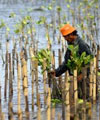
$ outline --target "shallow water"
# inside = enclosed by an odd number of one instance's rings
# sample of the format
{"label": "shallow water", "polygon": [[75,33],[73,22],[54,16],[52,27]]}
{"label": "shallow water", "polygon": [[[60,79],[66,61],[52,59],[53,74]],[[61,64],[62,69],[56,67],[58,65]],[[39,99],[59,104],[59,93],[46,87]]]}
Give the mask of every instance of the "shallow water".
{"label": "shallow water", "polygon": [[[3,19],[8,25],[11,29],[8,37],[10,41],[9,42],[10,44],[9,49],[9,53],[13,52],[12,51],[13,45],[12,38],[14,33],[13,32],[14,28],[14,24],[19,21],[22,17],[23,16],[29,14],[30,14],[36,23],[37,19],[38,21],[40,16],[46,16],[48,23],[50,23],[52,22],[51,18],[52,14],[56,19],[57,15],[55,12],[56,11],[49,11],[46,9],[41,10],[40,7],[40,6],[45,5],[45,6],[49,4],[50,2],[50,0],[46,1],[46,0],[43,1],[39,0],[34,1],[30,0],[30,2],[25,1],[27,2],[16,1],[17,2],[10,1],[12,2],[7,3],[7,1],[0,1],[0,19]],[[4,89],[5,71],[5,67],[1,58],[0,56],[0,82],[2,89],[2,93],[1,91],[2,97],[2,112],[4,112],[6,116],[6,120],[8,119],[8,114],[7,116],[8,110],[8,104],[4,99]],[[37,26],[35,23],[36,33],[36,38],[39,42],[39,49],[47,46],[47,42],[45,36],[45,29],[43,25]],[[100,104],[98,100],[97,104],[92,105],[91,110],[91,117],[90,119],[88,118],[88,114],[84,114],[86,115],[86,119],[83,120],[100,120]],[[13,96],[13,100],[14,112],[17,112],[17,71],[15,66],[15,74],[13,82],[13,87],[14,91]],[[1,56],[2,55],[2,53],[5,60],[6,44],[5,46],[6,41],[5,34],[5,29],[1,30],[0,31],[0,41],[2,49],[0,51]],[[41,94],[41,98],[42,114],[43,120],[45,119],[45,110],[43,107],[43,84],[42,77],[39,73],[39,91]],[[29,106],[30,114],[32,110],[31,107],[31,83],[30,66],[30,62],[28,59],[28,81],[29,79],[28,87],[29,95],[28,93],[29,102]],[[52,49],[58,50],[61,46],[57,44],[57,37],[56,40],[52,42],[53,46],[52,45]],[[60,1],[56,2],[56,5],[60,5],[63,6],[63,12],[68,14],[67,12],[67,8],[65,11],[65,7],[66,8],[64,4],[66,2],[58,2]],[[11,18],[9,18],[9,16],[11,12],[15,12],[16,13],[16,17],[15,20]],[[23,112],[25,105],[24,107],[23,93],[21,93],[21,105]],[[56,120],[57,118],[57,114],[60,113],[61,113],[61,106],[57,106],[56,109]],[[35,119],[32,120],[37,120],[36,115],[37,114],[35,113],[34,117],[32,112],[31,116]],[[33,8],[33,12],[28,13],[27,11],[31,8]],[[18,45],[18,41],[17,44],[17,51],[21,52],[20,51],[20,47]],[[52,31],[50,31],[51,40],[53,39],[52,35]],[[35,106],[35,111],[36,113],[37,107],[35,104]],[[78,118],[80,114],[82,117],[82,115],[79,111],[78,116]],[[56,32],[55,36],[56,36],[58,32]],[[56,67],[58,66],[56,62]],[[8,95],[7,97],[7,102],[8,100]],[[35,99],[35,103],[36,103],[36,97]],[[16,120],[18,119],[16,118],[15,118]],[[80,117],[79,120],[81,120]],[[100,28],[99,29],[100,31]],[[17,39],[17,36],[16,37]],[[57,63],[57,60],[56,61]]]}

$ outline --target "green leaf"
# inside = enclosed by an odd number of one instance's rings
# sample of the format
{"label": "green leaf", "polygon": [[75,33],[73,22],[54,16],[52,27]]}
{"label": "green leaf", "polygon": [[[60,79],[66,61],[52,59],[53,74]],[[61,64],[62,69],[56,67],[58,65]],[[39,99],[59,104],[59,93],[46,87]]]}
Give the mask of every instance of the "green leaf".
{"label": "green leaf", "polygon": [[71,5],[67,4],[67,8],[70,8],[70,6]]}
{"label": "green leaf", "polygon": [[48,10],[52,10],[52,6],[50,6],[52,5],[48,6]]}
{"label": "green leaf", "polygon": [[17,29],[13,31],[17,34],[21,32],[19,31],[21,30]]}
{"label": "green leaf", "polygon": [[13,11],[12,13],[10,13],[9,17],[13,18],[17,16],[16,15]]}
{"label": "green leaf", "polygon": [[62,10],[60,6],[57,6],[57,11],[61,12],[60,11]]}
{"label": "green leaf", "polygon": [[56,104],[61,103],[62,103],[62,101],[58,99],[51,99],[51,102]]}
{"label": "green leaf", "polygon": [[3,20],[1,20],[0,27],[1,28],[5,27],[6,25]]}
{"label": "green leaf", "polygon": [[83,104],[84,103],[83,99],[78,99],[78,104]]}

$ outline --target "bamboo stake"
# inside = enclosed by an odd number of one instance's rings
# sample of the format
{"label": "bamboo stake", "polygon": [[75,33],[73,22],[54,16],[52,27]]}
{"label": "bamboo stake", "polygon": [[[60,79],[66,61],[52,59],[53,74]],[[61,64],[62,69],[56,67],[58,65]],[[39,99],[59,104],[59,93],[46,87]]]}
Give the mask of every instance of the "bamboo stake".
{"label": "bamboo stake", "polygon": [[47,47],[50,51],[51,49],[51,44],[49,32],[49,27],[47,23],[45,22],[46,34],[48,44]]}
{"label": "bamboo stake", "polygon": [[25,37],[25,49],[27,49],[28,41],[28,37],[26,35]]}
{"label": "bamboo stake", "polygon": [[84,106],[83,111],[82,120],[86,120],[86,108]]}
{"label": "bamboo stake", "polygon": [[[59,56],[59,65],[61,65],[62,59],[61,50],[60,49],[58,50]],[[62,91],[62,76],[60,76],[59,79],[59,86]]]}
{"label": "bamboo stake", "polygon": [[64,42],[65,42],[64,38],[61,37],[62,43],[62,53],[64,53],[65,47]]}
{"label": "bamboo stake", "polygon": [[26,117],[29,118],[29,113],[28,100],[28,82],[27,69],[27,62],[23,56],[22,60],[22,64],[23,78],[23,87],[25,99],[25,107]]}
{"label": "bamboo stake", "polygon": [[61,120],[61,115],[62,114],[58,113],[58,119],[56,120]]}
{"label": "bamboo stake", "polygon": [[9,119],[12,120],[13,120],[13,105],[12,100],[13,94],[13,90],[12,77],[12,71],[11,58],[11,54],[9,52],[9,97],[8,110],[9,114],[8,112],[9,116]]}
{"label": "bamboo stake", "polygon": [[21,37],[17,40],[19,40],[19,45],[21,49],[22,47],[22,38]]}
{"label": "bamboo stake", "polygon": [[6,58],[5,71],[5,78],[4,91],[4,97],[6,100],[7,94],[7,90],[8,78],[8,50],[6,53],[6,57],[5,60]]}
{"label": "bamboo stake", "polygon": [[[98,79],[97,80],[98,77],[98,67],[99,63],[98,65],[99,55],[99,45],[98,44],[97,49],[96,62],[96,79],[97,79],[96,83],[97,83],[98,83]],[[99,86],[98,85],[98,84],[96,84],[96,95],[97,94]]]}
{"label": "bamboo stake", "polygon": [[51,120],[55,120],[55,106],[53,106],[51,110]]}
{"label": "bamboo stake", "polygon": [[70,89],[69,78],[70,80],[68,72],[68,70],[65,74],[65,106],[66,104],[65,111],[65,120],[70,120],[70,100],[69,102],[70,98],[69,89]]}
{"label": "bamboo stake", "polygon": [[27,64],[24,58],[22,62],[23,62],[23,68],[24,76],[23,80],[24,78],[23,83],[24,87],[23,85],[24,89],[25,103],[26,106],[25,111],[29,112],[27,111],[29,111],[28,108],[28,85],[27,72]]}
{"label": "bamboo stake", "polygon": [[[58,19],[58,24],[60,27],[61,23],[61,16],[60,15],[61,13],[59,9],[57,9]],[[58,44],[62,43],[61,42],[61,35],[59,33]]]}
{"label": "bamboo stake", "polygon": [[87,94],[86,96],[87,93],[88,95],[87,91],[87,86],[86,82],[87,76],[87,68],[85,66],[82,71],[83,71],[82,75],[83,73],[83,99],[85,102],[86,99]]}
{"label": "bamboo stake", "polygon": [[75,107],[77,105],[78,95],[77,80],[77,70],[74,70],[74,99]]}
{"label": "bamboo stake", "polygon": [[15,50],[13,48],[12,53],[12,77],[14,80],[14,69],[15,61],[14,63],[15,54]]}
{"label": "bamboo stake", "polygon": [[38,107],[37,116],[37,120],[41,120],[41,112],[40,99],[40,94],[38,93],[37,105]]}
{"label": "bamboo stake", "polygon": [[97,101],[96,100],[96,57],[94,57],[94,69],[93,82],[93,102]]}
{"label": "bamboo stake", "polygon": [[6,43],[6,52],[8,52],[9,48],[9,40],[7,40]]}
{"label": "bamboo stake", "polygon": [[47,120],[51,120],[51,90],[52,89],[48,88],[48,92],[47,101]]}
{"label": "bamboo stake", "polygon": [[36,87],[36,95],[38,100],[38,61],[36,59],[34,62],[35,67],[34,65],[35,69],[35,75]]}
{"label": "bamboo stake", "polygon": [[70,96],[69,94],[70,99],[69,97],[70,105],[70,107],[72,107],[74,103],[74,96],[73,98],[74,94],[74,82],[73,78],[75,77],[71,76],[70,77],[70,86],[69,90]]}
{"label": "bamboo stake", "polygon": [[43,76],[44,88],[44,105],[46,105],[46,85],[47,77],[46,66],[46,62],[44,59],[43,68],[44,73],[43,71]]}
{"label": "bamboo stake", "polygon": [[[96,72],[97,70],[98,72],[98,65],[99,53],[99,45],[98,44],[97,49],[96,62]],[[97,71],[96,73],[96,77],[97,75]]]}
{"label": "bamboo stake", "polygon": [[93,96],[93,61],[91,61],[90,66],[90,90],[88,91],[90,91],[89,95],[91,100]]}
{"label": "bamboo stake", "polygon": [[11,58],[11,54],[9,52],[9,91],[10,95],[9,93],[10,96],[9,96],[12,101],[13,93],[13,87],[12,74],[12,65]]}
{"label": "bamboo stake", "polygon": [[[53,84],[52,89],[52,97],[53,99],[56,95],[57,97],[58,89],[57,91],[58,87],[56,86],[58,86],[57,82],[59,82],[52,76],[51,75],[52,82],[52,86]],[[52,63],[52,67],[54,71],[55,69],[55,51],[53,51],[52,60],[51,59]]]}
{"label": "bamboo stake", "polygon": [[65,81],[63,80],[62,84],[62,88],[61,93],[62,91],[61,95],[62,93],[62,102],[63,100],[62,105],[62,119],[65,120],[65,87],[66,89],[65,85]]}
{"label": "bamboo stake", "polygon": [[35,67],[33,58],[34,56],[34,52],[32,48],[30,46],[30,50],[31,62],[31,66],[32,64],[31,68],[32,80],[32,111],[34,111],[34,82],[35,78],[34,65]]}
{"label": "bamboo stake", "polygon": [[91,102],[88,106],[88,113],[89,119],[91,119],[92,111],[92,105]]}
{"label": "bamboo stake", "polygon": [[0,117],[2,114],[2,103],[1,92],[1,80],[0,82]]}
{"label": "bamboo stake", "polygon": [[12,110],[13,106],[13,103],[9,101],[8,106],[8,119],[10,120],[14,120],[13,115],[13,108]]}
{"label": "bamboo stake", "polygon": [[5,115],[2,111],[1,115],[0,120],[5,120]]}
{"label": "bamboo stake", "polygon": [[53,51],[52,60],[51,59],[52,64],[52,68],[55,69],[55,51]]}
{"label": "bamboo stake", "polygon": [[35,48],[35,44],[34,35],[34,30],[33,29],[34,27],[31,20],[30,28],[31,32],[31,36],[30,34],[31,38],[31,43],[33,48]]}
{"label": "bamboo stake", "polygon": [[20,91],[21,87],[20,89],[21,76],[21,64],[20,66],[19,61],[18,54],[16,54],[17,62],[17,74],[18,78],[17,76],[17,81],[18,95],[18,109],[17,107],[18,111],[18,119],[21,120],[22,120],[22,112],[20,104],[21,104],[21,100],[20,102],[21,96],[19,95],[21,95]]}

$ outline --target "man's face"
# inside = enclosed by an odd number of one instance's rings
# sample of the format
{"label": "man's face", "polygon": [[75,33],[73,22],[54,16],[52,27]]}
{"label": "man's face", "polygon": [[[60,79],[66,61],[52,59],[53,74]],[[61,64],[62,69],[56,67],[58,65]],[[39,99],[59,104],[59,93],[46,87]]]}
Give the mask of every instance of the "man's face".
{"label": "man's face", "polygon": [[72,34],[68,34],[70,35],[64,36],[65,40],[67,40],[69,42],[73,42],[76,38],[76,36]]}

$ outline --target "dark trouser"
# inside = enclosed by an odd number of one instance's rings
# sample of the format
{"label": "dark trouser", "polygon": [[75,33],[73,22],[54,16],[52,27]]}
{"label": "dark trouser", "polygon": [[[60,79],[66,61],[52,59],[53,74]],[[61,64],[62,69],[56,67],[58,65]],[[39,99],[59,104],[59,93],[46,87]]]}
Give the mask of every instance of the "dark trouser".
{"label": "dark trouser", "polygon": [[78,98],[82,99],[86,100],[84,99],[89,99],[89,79],[88,78],[86,79],[82,79],[82,81],[79,81],[78,84]]}

